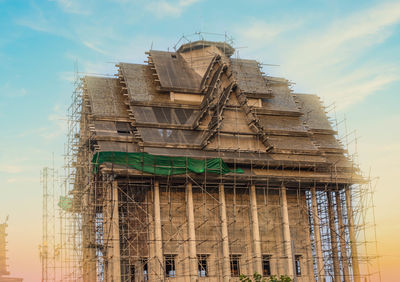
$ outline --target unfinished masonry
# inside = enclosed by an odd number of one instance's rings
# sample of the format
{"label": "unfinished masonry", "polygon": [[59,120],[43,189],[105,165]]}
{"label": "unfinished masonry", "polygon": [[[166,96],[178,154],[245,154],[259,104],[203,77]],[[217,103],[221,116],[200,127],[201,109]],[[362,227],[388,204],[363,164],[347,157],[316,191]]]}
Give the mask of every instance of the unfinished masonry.
{"label": "unfinished masonry", "polygon": [[239,274],[288,275],[296,281],[368,281],[374,274],[369,268],[376,258],[374,253],[367,253],[369,239],[365,234],[365,222],[369,185],[338,139],[318,96],[293,93],[288,80],[265,75],[256,61],[234,58],[234,49],[225,42],[209,42],[203,40],[184,44],[174,52],[149,50],[146,64],[119,63],[117,77],[101,77],[85,76],[77,86],[69,112],[70,122],[66,156],[67,172],[60,212],[59,275],[63,281],[239,281]]}
{"label": "unfinished masonry", "polygon": [[8,271],[7,258],[7,232],[6,230],[8,226],[7,222],[8,220],[8,215],[3,223],[0,223],[0,282],[21,282],[24,280],[21,278],[14,278],[9,276],[10,272]]}

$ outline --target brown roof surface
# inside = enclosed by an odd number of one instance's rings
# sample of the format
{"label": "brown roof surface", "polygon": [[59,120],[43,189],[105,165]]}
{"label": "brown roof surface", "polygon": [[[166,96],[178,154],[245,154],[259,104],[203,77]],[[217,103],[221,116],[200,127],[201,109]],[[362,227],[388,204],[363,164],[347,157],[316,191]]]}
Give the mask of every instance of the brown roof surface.
{"label": "brown roof surface", "polygon": [[258,62],[254,60],[236,59],[231,59],[232,71],[236,78],[241,89],[247,94],[260,94],[263,96],[271,97],[271,92],[264,79],[258,65]]}
{"label": "brown roof surface", "polygon": [[332,132],[333,130],[323,107],[321,103],[320,99],[317,95],[305,94],[298,94],[294,94],[294,95],[300,109],[303,115],[302,115],[301,119],[307,124],[308,128],[312,130]]}
{"label": "brown roof surface", "polygon": [[129,95],[130,101],[150,101],[155,91],[153,86],[152,75],[149,67],[145,65],[134,64],[120,63],[120,77],[123,81]]}
{"label": "brown roof surface", "polygon": [[88,96],[91,108],[92,114],[96,116],[111,116],[115,117],[126,116],[125,106],[123,102],[123,98],[119,95],[120,89],[118,79],[112,78],[97,77],[89,76],[84,77],[84,87]]}
{"label": "brown roof surface", "polygon": [[[202,158],[221,157],[228,162],[253,163],[266,166],[272,164],[295,166],[301,164],[307,166],[317,165],[328,169],[333,165],[350,170],[351,164],[345,157],[343,148],[337,139],[319,99],[317,95],[293,94],[287,79],[267,76],[263,76],[255,60],[225,59],[218,63],[214,59],[206,75],[215,75],[204,79],[189,66],[179,53],[151,50],[149,54],[149,65],[119,63],[118,78],[85,77],[85,92],[93,116],[92,129],[97,150],[132,152],[141,151],[163,155],[188,156]],[[191,97],[202,97],[208,93],[209,102],[174,101],[169,91],[176,93],[185,93],[187,100]],[[212,84],[200,89],[201,80]],[[267,152],[267,142],[273,149]],[[252,94],[260,94],[259,98]]]}
{"label": "brown roof surface", "polygon": [[191,69],[183,58],[177,53],[173,52],[155,51],[153,50],[149,52],[149,57],[154,65],[156,73],[158,76],[160,84],[162,89],[169,90],[182,91],[186,92],[189,91],[200,91],[201,77],[195,71]]}

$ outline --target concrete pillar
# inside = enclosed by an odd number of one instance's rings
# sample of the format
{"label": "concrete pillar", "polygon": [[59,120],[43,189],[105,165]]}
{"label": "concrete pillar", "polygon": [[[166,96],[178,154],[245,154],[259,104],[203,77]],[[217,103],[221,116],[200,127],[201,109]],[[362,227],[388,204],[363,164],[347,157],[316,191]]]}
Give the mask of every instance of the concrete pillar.
{"label": "concrete pillar", "polygon": [[138,281],[144,281],[143,269],[140,259],[136,260],[135,260],[134,264],[135,270],[135,280],[131,280],[135,282]]}
{"label": "concrete pillar", "polygon": [[343,279],[341,279],[345,282],[349,282],[350,281],[349,274],[349,267],[347,253],[345,235],[345,228],[343,222],[342,202],[340,196],[339,191],[335,192],[336,198],[336,202],[338,219],[339,235],[340,249],[341,255],[340,260],[342,261],[343,269]]}
{"label": "concrete pillar", "polygon": [[334,272],[334,281],[341,281],[340,278],[340,266],[338,254],[338,250],[337,233],[335,221],[335,214],[333,205],[332,200],[332,192],[328,191],[327,192],[328,207],[329,221],[330,233],[332,252],[332,256]]}
{"label": "concrete pillar", "polygon": [[83,199],[82,197],[83,205],[88,210],[82,215],[83,225],[82,231],[83,259],[83,277],[84,281],[93,282],[97,281],[96,264],[96,248],[94,247],[96,243],[95,208],[94,203],[93,191],[91,191],[90,187],[86,187],[86,189]]}
{"label": "concrete pillar", "polygon": [[198,267],[196,247],[195,225],[194,216],[193,194],[192,191],[192,183],[188,182],[186,186],[187,215],[188,221],[188,231],[189,253],[189,271],[190,281],[196,281],[198,276]]}
{"label": "concrete pillar", "polygon": [[250,194],[251,216],[251,227],[253,247],[253,259],[254,269],[257,273],[262,274],[262,263],[261,244],[259,226],[258,215],[257,200],[256,193],[256,189],[255,185],[251,185],[250,190]]}
{"label": "concrete pillar", "polygon": [[146,199],[148,204],[147,208],[149,225],[149,229],[148,234],[149,232],[148,251],[148,277],[149,281],[153,281],[157,279],[156,272],[155,274],[156,265],[155,267],[156,257],[155,237],[154,204],[154,184],[152,188],[153,189],[149,189],[146,194]]}
{"label": "concrete pillar", "polygon": [[225,282],[229,282],[231,274],[230,269],[230,259],[228,230],[226,210],[226,205],[224,189],[224,185],[220,183],[219,188],[219,196],[220,208],[219,210],[221,226],[221,231],[222,251],[223,259],[222,263],[222,267],[223,281]]}
{"label": "concrete pillar", "polygon": [[187,233],[188,228],[186,228],[186,231],[182,232],[184,234],[182,234],[184,245],[183,243],[184,258],[183,262],[184,272],[183,270],[184,277],[184,281],[186,282],[190,282],[190,267],[189,250],[189,246],[188,231]]}
{"label": "concrete pillar", "polygon": [[346,203],[347,212],[349,227],[349,233],[351,250],[351,254],[352,264],[353,270],[354,282],[360,282],[360,273],[358,259],[357,243],[356,238],[354,226],[354,220],[352,206],[352,198],[351,196],[350,189],[349,187],[345,189]]}
{"label": "concrete pillar", "polygon": [[[244,265],[248,264],[247,265],[247,273],[245,273],[245,271],[244,267],[240,266],[242,267],[240,269],[241,273],[247,274],[252,276],[254,273],[253,255],[252,248],[253,241],[252,240],[251,230],[250,226],[247,226],[244,228],[245,232],[245,237],[244,239],[246,243],[245,248],[247,252],[246,251],[246,256],[244,260]],[[243,261],[243,259],[240,260]]]}
{"label": "concrete pillar", "polygon": [[163,256],[162,235],[161,219],[160,210],[160,201],[159,182],[155,180],[154,185],[153,203],[154,211],[154,228],[155,252],[153,261],[152,265],[154,269],[149,271],[153,274],[153,278],[158,280],[162,280],[164,276],[164,260]]}
{"label": "concrete pillar", "polygon": [[111,218],[111,248],[111,255],[110,260],[112,269],[111,272],[112,276],[110,282],[121,282],[121,270],[120,261],[121,263],[120,254],[120,245],[119,222],[119,211],[118,207],[119,203],[118,194],[118,185],[117,181],[112,181],[111,198],[111,211],[112,209]]}
{"label": "concrete pillar", "polygon": [[286,187],[282,184],[280,191],[281,191],[281,206],[282,222],[283,244],[284,250],[284,254],[286,258],[286,265],[287,275],[293,278],[294,276],[294,271],[293,266],[294,264],[293,259],[293,255],[291,243],[290,227],[289,222],[288,208],[286,191]]}
{"label": "concrete pillar", "polygon": [[314,234],[315,244],[316,257],[317,263],[317,269],[318,281],[325,281],[325,275],[323,257],[322,250],[322,246],[319,220],[318,209],[316,197],[316,191],[315,187],[312,187],[311,190],[312,212]]}

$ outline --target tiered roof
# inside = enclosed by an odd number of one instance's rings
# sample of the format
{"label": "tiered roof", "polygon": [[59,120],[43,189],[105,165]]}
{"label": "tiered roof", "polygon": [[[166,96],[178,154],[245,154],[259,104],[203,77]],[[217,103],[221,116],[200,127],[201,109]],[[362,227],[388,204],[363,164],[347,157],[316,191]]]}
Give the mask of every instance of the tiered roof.
{"label": "tiered roof", "polygon": [[318,96],[293,93],[288,80],[263,74],[257,61],[230,58],[233,48],[225,43],[204,41],[199,41],[181,46],[177,52],[148,51],[148,65],[120,63],[117,78],[110,78],[86,76],[84,80],[84,97],[88,101],[87,108],[90,113],[88,126],[94,135],[95,151],[147,152],[152,154],[171,156],[187,156],[195,158],[221,157],[225,162],[244,167],[245,173],[240,177],[271,177],[271,175],[321,182],[333,181],[332,171],[335,171],[334,181],[342,183],[350,183],[362,181],[345,155],[345,151],[336,136]]}

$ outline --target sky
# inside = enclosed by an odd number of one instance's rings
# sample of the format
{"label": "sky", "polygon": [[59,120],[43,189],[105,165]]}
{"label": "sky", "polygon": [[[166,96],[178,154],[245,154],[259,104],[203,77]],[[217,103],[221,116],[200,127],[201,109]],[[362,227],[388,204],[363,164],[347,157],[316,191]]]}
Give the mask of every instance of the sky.
{"label": "sky", "polygon": [[350,151],[357,154],[359,163],[365,174],[372,176],[375,193],[375,210],[382,281],[397,281],[400,270],[400,206],[398,202],[400,195],[397,179],[400,169],[400,29],[400,1],[342,1],[289,1],[249,0],[245,1],[177,0],[85,0],[0,0],[0,221],[9,215],[9,263],[12,274],[28,281],[40,281],[41,272],[38,246],[41,240],[42,190],[40,182],[40,172],[43,167],[52,165],[52,158],[61,175],[66,129],[65,114],[70,102],[76,65],[81,75],[88,74],[112,75],[116,73],[115,64],[119,62],[143,63],[146,59],[144,52],[150,49],[172,50],[177,43],[201,38],[195,32],[204,32],[205,39],[214,40],[232,39],[238,57],[257,60],[264,64],[264,73],[275,76],[282,76],[292,81],[294,92],[318,94],[329,109],[329,114],[340,122],[341,135],[345,134],[344,124],[349,132]]}

